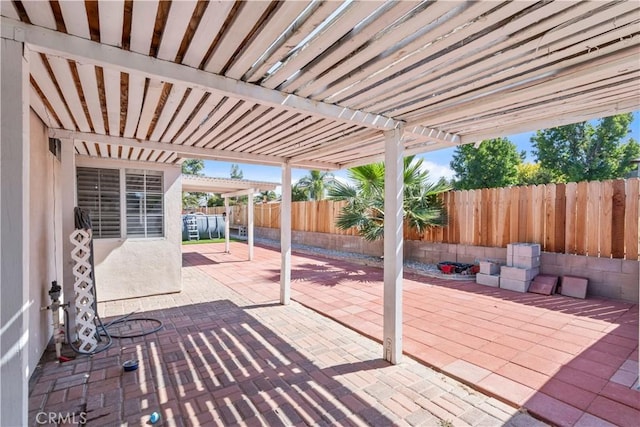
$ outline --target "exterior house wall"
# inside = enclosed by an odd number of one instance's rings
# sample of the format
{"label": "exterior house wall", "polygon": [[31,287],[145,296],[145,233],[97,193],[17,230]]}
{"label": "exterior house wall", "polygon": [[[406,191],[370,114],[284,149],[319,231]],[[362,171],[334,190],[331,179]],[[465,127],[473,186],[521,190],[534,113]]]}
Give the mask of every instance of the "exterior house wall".
{"label": "exterior house wall", "polygon": [[153,170],[163,172],[164,204],[164,218],[165,236],[156,238],[115,238],[94,240],[94,254],[96,289],[98,300],[104,301],[133,298],[144,296],[178,292],[182,290],[181,269],[182,265],[181,244],[181,170],[179,166],[89,158],[77,156],[75,166],[86,167]]}
{"label": "exterior house wall", "polygon": [[52,316],[50,311],[41,311],[40,308],[51,304],[48,293],[52,281],[57,280],[60,284],[61,256],[59,245],[61,234],[60,210],[56,203],[56,197],[60,191],[59,179],[60,162],[48,149],[48,130],[32,110],[30,116],[30,205],[28,226],[30,231],[29,254],[29,302],[29,339],[28,358],[29,374],[33,373],[52,335]]}

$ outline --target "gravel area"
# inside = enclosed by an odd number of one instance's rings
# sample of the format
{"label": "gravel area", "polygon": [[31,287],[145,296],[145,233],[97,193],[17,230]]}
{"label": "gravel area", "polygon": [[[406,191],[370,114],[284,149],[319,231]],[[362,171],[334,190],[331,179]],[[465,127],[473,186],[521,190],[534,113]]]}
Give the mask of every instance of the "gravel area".
{"label": "gravel area", "polygon": [[[372,266],[383,267],[383,258],[374,256],[350,252],[333,250],[307,245],[292,243],[292,249],[300,253],[314,255],[319,255],[333,259],[347,260],[358,264]],[[403,264],[406,271],[425,276],[441,278],[452,280],[463,280],[461,281],[475,280],[475,275],[451,274],[445,274],[441,272],[435,264],[428,264],[410,260],[404,260]],[[280,248],[280,242],[275,240],[260,238],[255,238],[255,242],[262,245],[276,248]]]}

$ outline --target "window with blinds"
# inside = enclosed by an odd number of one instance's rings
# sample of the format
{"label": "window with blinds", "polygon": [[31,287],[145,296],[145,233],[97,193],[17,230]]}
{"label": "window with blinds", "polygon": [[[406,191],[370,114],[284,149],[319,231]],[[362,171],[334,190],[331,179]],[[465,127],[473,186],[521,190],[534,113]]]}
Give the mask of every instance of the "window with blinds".
{"label": "window with blinds", "polygon": [[127,237],[162,237],[164,233],[163,184],[163,177],[162,172],[134,170],[127,170],[125,175],[126,187],[126,211]]}
{"label": "window with blinds", "polygon": [[88,211],[91,219],[94,238],[121,238],[120,187],[120,171],[116,169],[106,169],[79,167],[76,170],[78,207]]}

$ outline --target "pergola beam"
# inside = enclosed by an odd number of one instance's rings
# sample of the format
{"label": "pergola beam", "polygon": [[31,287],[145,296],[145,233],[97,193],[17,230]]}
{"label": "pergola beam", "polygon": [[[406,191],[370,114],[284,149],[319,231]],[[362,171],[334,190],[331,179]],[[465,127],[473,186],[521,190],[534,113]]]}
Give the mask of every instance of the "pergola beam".
{"label": "pergola beam", "polygon": [[394,129],[400,123],[390,117],[316,101],[268,88],[200,70],[184,65],[125,50],[86,39],[2,17],[2,37],[28,44],[32,51],[61,57],[85,64],[90,64],[159,80],[169,83],[184,85],[209,92],[215,92],[247,101],[256,102],[263,105],[305,112],[313,116],[384,130]]}
{"label": "pergola beam", "polygon": [[416,141],[435,142],[446,144],[453,146],[459,145],[461,142],[461,136],[455,134],[440,130],[419,125],[415,125],[404,129],[404,134],[409,134],[416,137]]}
{"label": "pergola beam", "polygon": [[221,194],[222,197],[225,198],[235,197],[246,196],[252,195],[258,192],[256,189],[252,188],[250,189],[240,190],[232,192]]}
{"label": "pergola beam", "polygon": [[[198,159],[220,161],[233,161],[251,164],[255,164],[276,166],[280,166],[285,163],[288,159],[284,157],[237,152],[199,147],[173,144],[169,143],[137,140],[139,139],[84,132],[66,130],[62,129],[49,129],[49,137],[65,140],[73,140],[102,143],[117,146],[130,147],[171,152],[184,157]],[[339,168],[337,164],[307,160],[303,162],[296,162],[294,166],[320,170],[335,170]]]}

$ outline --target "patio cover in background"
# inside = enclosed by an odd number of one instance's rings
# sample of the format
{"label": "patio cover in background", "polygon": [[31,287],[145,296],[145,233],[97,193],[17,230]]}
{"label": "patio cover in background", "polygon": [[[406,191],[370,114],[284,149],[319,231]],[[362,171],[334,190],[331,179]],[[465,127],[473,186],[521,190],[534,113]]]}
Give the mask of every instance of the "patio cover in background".
{"label": "patio cover in background", "polygon": [[[401,354],[402,202],[401,158],[406,155],[635,110],[640,107],[639,4],[635,2],[519,1],[513,2],[403,1],[373,2],[288,1],[232,2],[51,2],[2,1],[3,88],[16,87],[10,99],[2,98],[3,112],[27,101],[52,132],[79,155],[176,163],[186,157],[283,166],[281,302],[288,303],[290,274],[290,167],[328,170],[363,164],[386,158],[385,293],[384,357],[396,363]],[[19,141],[23,132],[18,111],[14,117],[3,117],[3,132]],[[25,211],[19,193],[2,202],[11,207],[4,218],[21,217]],[[29,154],[15,151],[13,159],[1,159],[20,177]],[[2,271],[23,267],[3,258]],[[16,236],[2,234],[3,245]],[[29,181],[15,181],[21,191]],[[22,306],[20,294],[12,306]]]}
{"label": "patio cover in background", "polygon": [[[266,182],[227,178],[222,178],[191,175],[182,175],[182,188],[183,192],[195,192],[214,193],[221,194],[224,199],[226,218],[230,218],[229,205],[229,197],[241,196],[248,195],[247,226],[248,259],[253,260],[254,232],[254,213],[253,206],[255,193],[263,191],[271,191],[275,190],[279,183]],[[229,228],[229,221],[225,221],[225,251],[228,253],[230,249]]]}

